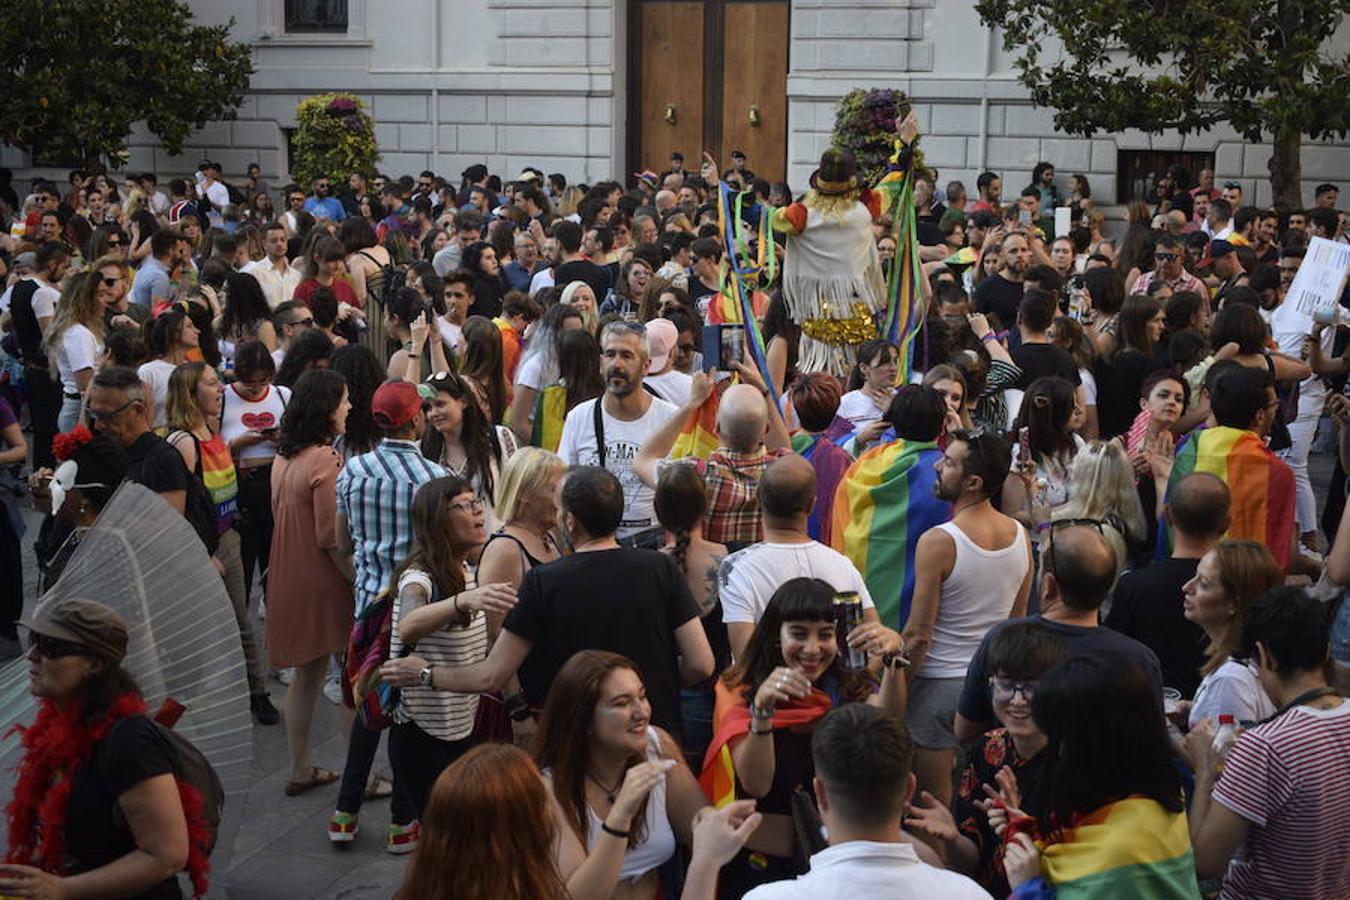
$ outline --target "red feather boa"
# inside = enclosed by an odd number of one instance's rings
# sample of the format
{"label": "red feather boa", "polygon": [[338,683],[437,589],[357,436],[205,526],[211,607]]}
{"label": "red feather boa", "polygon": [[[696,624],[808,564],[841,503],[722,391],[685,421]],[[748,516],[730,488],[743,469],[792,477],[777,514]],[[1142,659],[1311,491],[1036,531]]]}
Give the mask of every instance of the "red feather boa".
{"label": "red feather boa", "polygon": [[[87,727],[81,722],[78,708],[61,709],[49,699],[42,700],[37,718],[31,727],[15,726],[26,752],[20,764],[12,799],[6,810],[8,825],[6,862],[34,866],[53,873],[67,872],[65,821],[75,775],[120,719],[147,713],[141,696],[130,692],[118,697],[105,717]],[[209,835],[203,815],[203,797],[195,787],[180,778],[176,781],[188,826],[190,851],[187,867],[197,898],[206,895],[210,865],[206,849]]]}

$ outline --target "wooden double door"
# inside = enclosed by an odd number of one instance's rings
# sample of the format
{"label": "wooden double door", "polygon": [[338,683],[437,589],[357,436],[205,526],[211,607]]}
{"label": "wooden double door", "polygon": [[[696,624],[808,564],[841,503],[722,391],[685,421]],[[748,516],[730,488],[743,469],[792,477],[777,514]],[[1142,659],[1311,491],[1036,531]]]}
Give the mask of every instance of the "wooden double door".
{"label": "wooden double door", "polygon": [[665,171],[672,151],[682,152],[687,170],[698,171],[704,149],[713,153],[723,171],[730,166],[732,150],[746,153],[746,166],[759,177],[774,181],[785,178],[787,150],[787,82],[790,4],[785,0],[629,0],[629,116],[627,136],[629,171]]}

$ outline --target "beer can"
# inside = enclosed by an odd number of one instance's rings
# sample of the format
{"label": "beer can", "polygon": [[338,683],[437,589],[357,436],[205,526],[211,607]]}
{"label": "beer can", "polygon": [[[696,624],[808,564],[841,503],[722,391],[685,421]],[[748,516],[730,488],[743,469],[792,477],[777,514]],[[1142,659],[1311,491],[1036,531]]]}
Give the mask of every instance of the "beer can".
{"label": "beer can", "polygon": [[843,591],[835,594],[833,603],[836,625],[836,637],[841,658],[845,665],[852,669],[865,668],[867,663],[867,652],[849,647],[848,634],[862,622],[863,608],[860,596],[857,591]]}

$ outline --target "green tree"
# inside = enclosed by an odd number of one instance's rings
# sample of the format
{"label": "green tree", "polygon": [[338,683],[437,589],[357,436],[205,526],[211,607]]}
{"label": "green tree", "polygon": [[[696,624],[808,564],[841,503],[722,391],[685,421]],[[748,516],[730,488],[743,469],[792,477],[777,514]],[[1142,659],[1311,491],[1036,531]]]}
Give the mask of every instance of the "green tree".
{"label": "green tree", "polygon": [[[1154,133],[1171,128],[1187,134],[1226,122],[1251,143],[1271,139],[1270,179],[1276,201],[1300,207],[1301,137],[1344,136],[1350,128],[1350,54],[1326,45],[1350,7],[1350,0],[977,0],[975,6],[985,24],[1002,30],[1004,48],[1018,54],[1015,65],[1035,104],[1054,108],[1056,129],[1078,135],[1135,128]],[[1045,50],[1058,44],[1065,50],[1056,58]]]}
{"label": "green tree", "polygon": [[0,107],[0,140],[43,156],[76,159],[94,163],[104,156],[117,164],[125,160],[132,124],[142,120],[170,153],[178,153],[189,134],[210,120],[233,118],[253,71],[249,46],[228,41],[232,23],[210,27],[193,25],[190,7],[177,0],[9,0],[0,22],[0,64],[7,100]]}

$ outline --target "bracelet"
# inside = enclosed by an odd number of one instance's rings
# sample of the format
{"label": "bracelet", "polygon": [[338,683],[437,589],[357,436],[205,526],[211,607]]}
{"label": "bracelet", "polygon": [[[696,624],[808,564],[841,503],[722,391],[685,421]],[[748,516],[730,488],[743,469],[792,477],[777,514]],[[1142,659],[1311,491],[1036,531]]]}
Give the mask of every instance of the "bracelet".
{"label": "bracelet", "polygon": [[626,840],[630,837],[631,831],[621,831],[611,827],[606,822],[602,821],[601,828],[603,832],[620,839]]}
{"label": "bracelet", "polygon": [[997,335],[991,331],[982,336],[980,339],[982,342],[986,342],[994,340],[997,340]]}
{"label": "bracelet", "polygon": [[457,593],[452,596],[452,607],[457,617],[465,615],[459,606],[458,599],[460,595]]}
{"label": "bracelet", "polygon": [[758,730],[752,726],[748,730],[749,734],[758,736],[771,735],[774,729],[771,727],[762,730]]}
{"label": "bracelet", "polygon": [[753,704],[750,707],[751,718],[755,721],[767,721],[772,720],[774,713],[773,708],[763,709]]}

